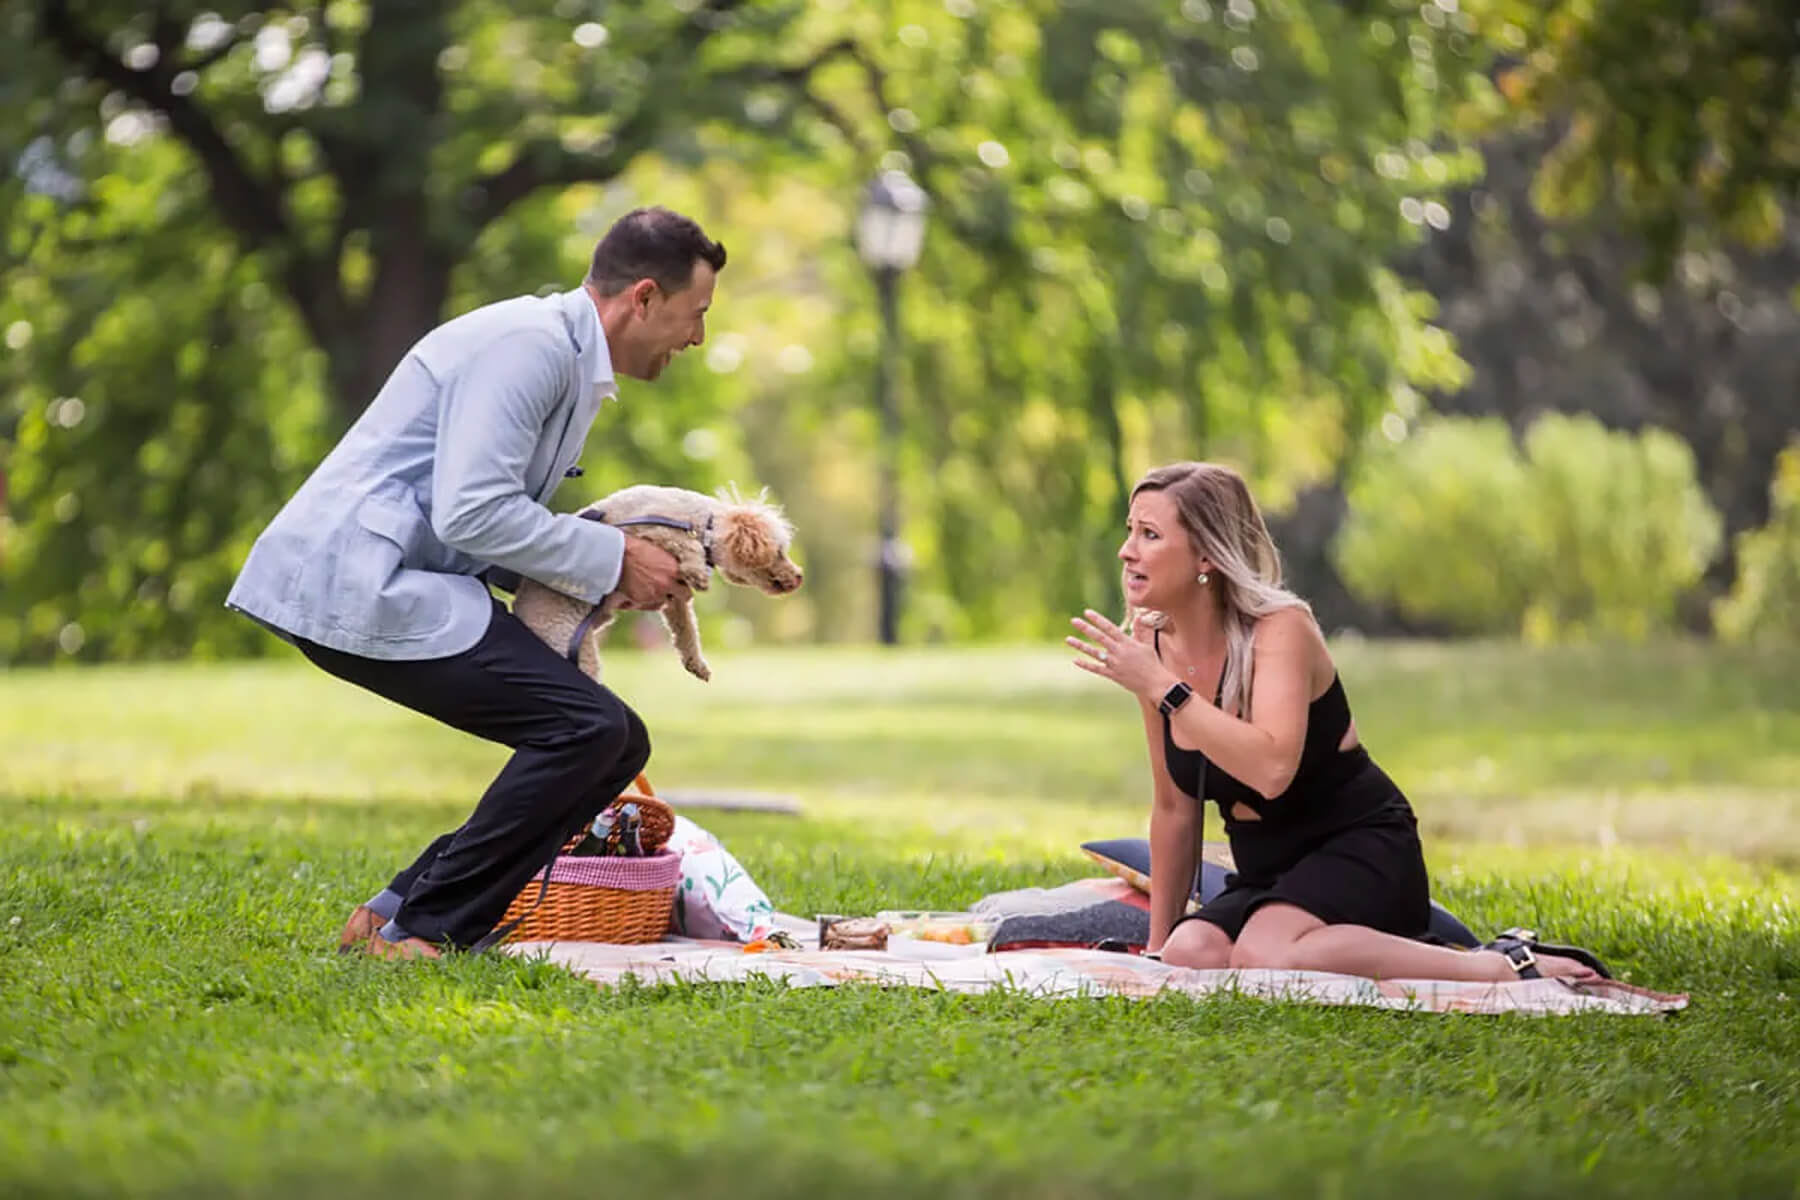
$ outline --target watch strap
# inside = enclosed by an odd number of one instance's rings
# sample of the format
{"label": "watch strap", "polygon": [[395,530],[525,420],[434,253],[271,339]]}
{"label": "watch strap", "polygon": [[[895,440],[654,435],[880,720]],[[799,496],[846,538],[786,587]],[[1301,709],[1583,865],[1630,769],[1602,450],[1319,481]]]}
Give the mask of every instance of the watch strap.
{"label": "watch strap", "polygon": [[1192,687],[1184,681],[1178,681],[1168,689],[1160,700],[1158,706],[1161,713],[1166,716],[1170,715],[1184,704],[1191,698],[1193,691]]}

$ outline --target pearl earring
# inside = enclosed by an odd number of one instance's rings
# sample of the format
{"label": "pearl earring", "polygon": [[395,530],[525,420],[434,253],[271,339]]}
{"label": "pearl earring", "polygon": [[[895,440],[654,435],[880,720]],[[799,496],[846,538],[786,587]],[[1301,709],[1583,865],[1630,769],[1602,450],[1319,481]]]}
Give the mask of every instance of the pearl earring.
{"label": "pearl earring", "polygon": [[1206,585],[1209,581],[1210,575],[1205,571],[1200,571],[1196,577],[1197,581],[1200,585]]}

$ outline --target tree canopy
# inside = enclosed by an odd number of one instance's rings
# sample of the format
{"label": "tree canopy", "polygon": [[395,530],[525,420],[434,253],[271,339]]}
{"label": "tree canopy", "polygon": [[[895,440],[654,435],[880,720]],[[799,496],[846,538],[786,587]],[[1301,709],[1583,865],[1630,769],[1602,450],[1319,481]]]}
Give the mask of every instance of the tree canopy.
{"label": "tree canopy", "polygon": [[[238,653],[263,641],[216,606],[250,539],[420,333],[448,315],[507,295],[572,286],[605,225],[639,202],[688,210],[732,248],[708,348],[651,389],[636,388],[595,427],[589,477],[561,495],[566,504],[629,481],[769,484],[795,515],[810,582],[803,603],[736,609],[775,636],[866,637],[874,557],[872,376],[879,337],[871,291],[847,235],[864,181],[884,167],[910,170],[934,199],[924,260],[902,282],[902,467],[912,636],[1038,636],[1070,609],[1116,596],[1110,555],[1129,482],[1151,463],[1193,456],[1237,461],[1277,512],[1310,485],[1342,486],[1372,430],[1394,436],[1470,380],[1431,295],[1456,295],[1419,263],[1464,230],[1461,212],[1484,167],[1480,137],[1567,104],[1576,115],[1609,77],[1582,64],[1604,28],[1537,18],[1523,4],[1392,0],[886,0],[714,0],[209,4],[42,0],[0,16],[0,203],[7,221],[0,275],[0,453],[9,476],[10,533],[0,532],[0,655]],[[1578,197],[1572,177],[1550,170],[1542,187]],[[1633,142],[1604,142],[1626,173]]]}

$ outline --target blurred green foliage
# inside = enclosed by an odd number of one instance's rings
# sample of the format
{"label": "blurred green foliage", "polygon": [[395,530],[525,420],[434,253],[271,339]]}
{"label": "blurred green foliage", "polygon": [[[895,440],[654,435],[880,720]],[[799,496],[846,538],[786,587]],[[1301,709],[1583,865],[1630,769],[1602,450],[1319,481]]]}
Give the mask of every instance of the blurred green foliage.
{"label": "blurred green foliage", "polygon": [[1740,535],[1738,542],[1739,574],[1732,593],[1717,605],[1716,620],[1720,634],[1734,641],[1800,642],[1800,439],[1781,452],[1771,490],[1771,518],[1764,527]]}
{"label": "blurred green foliage", "polygon": [[0,659],[239,651],[265,642],[217,606],[247,542],[417,335],[447,314],[510,294],[573,285],[599,232],[634,203],[661,202],[693,212],[734,251],[705,356],[653,390],[633,388],[595,429],[587,487],[564,489],[565,504],[630,479],[771,486],[800,524],[808,593],[781,607],[724,599],[767,637],[866,637],[873,563],[871,382],[877,341],[870,286],[846,236],[865,180],[879,168],[909,168],[935,198],[926,256],[903,287],[905,533],[914,551],[908,636],[1036,636],[1115,589],[1108,555],[1130,481],[1168,457],[1223,456],[1248,468],[1274,502],[1332,471],[1401,386],[1454,387],[1460,369],[1429,308],[1383,264],[1425,228],[1427,199],[1471,174],[1475,162],[1436,136],[1450,107],[1482,82],[1469,32],[1398,3],[1016,3],[683,3],[333,3],[322,6],[46,4],[0,16],[0,150],[28,167],[0,183],[7,232],[0,328],[20,331],[1,360],[12,527],[0,569]]}
{"label": "blurred green foliage", "polygon": [[1464,6],[1507,54],[1496,73],[1499,89],[1515,111],[1555,129],[1559,137],[1540,174],[1539,200],[1550,213],[1601,213],[1641,234],[1652,275],[1668,274],[1681,250],[1727,238],[1765,246],[1778,241],[1788,223],[1787,209],[1800,193],[1800,23],[1791,4],[1694,0],[1582,0],[1578,3],[1533,0],[1469,0]]}
{"label": "blurred green foliage", "polygon": [[1527,469],[1519,459],[1504,421],[1431,418],[1398,445],[1375,445],[1364,459],[1349,492],[1350,516],[1336,546],[1340,568],[1353,588],[1396,602],[1410,617],[1442,620],[1454,631],[1469,633],[1518,632],[1522,614],[1531,602],[1536,566],[1530,541],[1520,533],[1520,506],[1528,490]]}
{"label": "blurred green foliage", "polygon": [[1520,634],[1537,641],[1594,635],[1638,638],[1674,627],[1679,597],[1697,582],[1718,545],[1721,523],[1697,484],[1692,453],[1680,439],[1653,428],[1635,435],[1606,430],[1591,418],[1549,414],[1532,423],[1519,450],[1505,424],[1495,419],[1433,418],[1401,442],[1372,450],[1350,489],[1351,514],[1338,544],[1339,562],[1349,582],[1366,594],[1383,597],[1411,617],[1462,632]]}
{"label": "blurred green foliage", "polygon": [[12,237],[32,236],[29,257],[9,268],[0,321],[10,351],[0,362],[14,421],[7,458],[12,521],[0,528],[0,656],[32,648],[136,658],[177,648],[201,656],[244,652],[263,640],[254,625],[218,619],[218,604],[259,527],[315,452],[312,431],[324,407],[321,358],[287,314],[254,260],[243,259],[202,220],[181,217],[175,197],[193,190],[193,176],[174,147],[158,143],[124,158],[103,180],[111,204],[61,220],[48,219],[55,200],[31,195],[22,206],[29,221],[11,226]]}
{"label": "blurred green foliage", "polygon": [[[1662,335],[1631,292],[1576,318],[1554,304],[1507,308],[1506,295],[1560,298],[1569,288],[1499,286],[1502,269],[1561,270],[1534,257],[1556,242],[1515,215],[1491,283],[1465,261],[1489,130],[1554,127],[1536,195],[1553,212],[1614,214],[1666,249],[1666,210],[1748,237],[1739,215],[1791,195],[1781,138],[1758,157],[1744,134],[1787,130],[1787,32],[1757,48],[1742,13],[1715,28],[1690,20],[1688,0],[1541,6],[1514,0],[1008,0],[774,0],[218,3],[45,0],[0,16],[0,308],[0,661],[255,652],[270,641],[218,605],[249,542],[416,337],[445,316],[509,295],[572,286],[600,232],[631,206],[661,202],[693,213],[732,249],[707,348],[601,415],[568,507],[629,481],[769,487],[797,521],[809,587],[780,606],[721,592],[705,602],[726,639],[863,640],[873,628],[876,314],[849,232],[864,184],[878,169],[909,169],[934,198],[924,260],[901,281],[902,532],[913,554],[904,631],[907,640],[1046,637],[1072,608],[1115,602],[1113,549],[1129,483],[1151,464],[1200,456],[1242,466],[1272,515],[1353,475],[1371,428],[1409,423],[1471,379],[1445,327],[1468,332],[1486,378],[1469,392],[1522,430],[1538,411],[1587,394],[1609,425],[1677,429],[1697,450],[1707,491],[1737,531],[1763,519],[1736,483],[1767,465],[1729,402],[1775,360],[1760,351],[1740,385],[1645,350]],[[1659,590],[1628,616],[1605,586],[1581,582],[1541,620],[1623,629],[1663,625],[1670,599]],[[1695,297],[1738,326],[1780,330],[1746,276],[1734,294]],[[1574,340],[1634,337],[1607,350],[1645,376],[1595,387]],[[1523,606],[1512,575],[1465,603],[1481,629]],[[1711,207],[1684,200],[1685,165],[1728,162]],[[1709,105],[1657,80],[1688,59],[1721,89]],[[1484,536],[1495,517],[1470,502],[1468,536]],[[1328,523],[1302,557],[1325,564]],[[1586,276],[1624,278],[1612,254]],[[1573,574],[1618,570],[1604,556]]]}

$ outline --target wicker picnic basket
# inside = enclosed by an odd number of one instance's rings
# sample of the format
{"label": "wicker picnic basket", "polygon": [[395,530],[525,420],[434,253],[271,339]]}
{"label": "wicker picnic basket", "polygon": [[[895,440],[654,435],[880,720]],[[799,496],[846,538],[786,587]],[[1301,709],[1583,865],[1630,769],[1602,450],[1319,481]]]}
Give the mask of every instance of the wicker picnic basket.
{"label": "wicker picnic basket", "polygon": [[[681,880],[680,855],[665,847],[674,825],[668,805],[656,798],[646,777],[639,775],[634,790],[624,793],[618,800],[637,803],[643,818],[642,835],[647,855],[640,857],[578,856],[562,853],[553,861],[547,890],[543,886],[543,871],[536,873],[509,905],[501,924],[519,919],[504,941],[587,941],[638,945],[662,940],[670,925],[675,895]],[[564,845],[565,852],[581,842],[582,832]]]}

